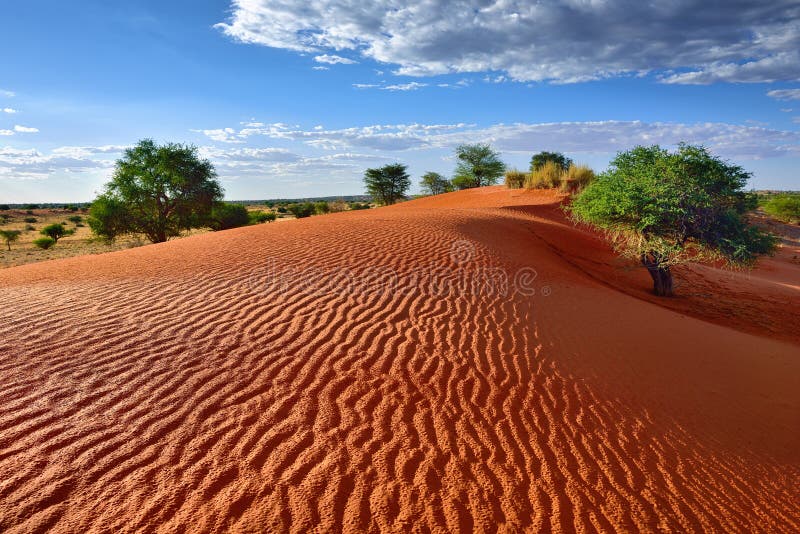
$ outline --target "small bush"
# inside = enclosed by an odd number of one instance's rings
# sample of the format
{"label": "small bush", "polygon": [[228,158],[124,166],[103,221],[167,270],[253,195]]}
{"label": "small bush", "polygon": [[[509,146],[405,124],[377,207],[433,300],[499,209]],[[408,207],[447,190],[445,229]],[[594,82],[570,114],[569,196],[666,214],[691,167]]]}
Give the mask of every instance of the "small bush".
{"label": "small bush", "polygon": [[44,237],[36,239],[32,243],[37,247],[43,249],[48,249],[52,247],[56,244],[56,240],[50,237]]}
{"label": "small bush", "polygon": [[78,224],[83,222],[83,218],[79,215],[75,215],[70,217],[67,219],[77,225]]}
{"label": "small bush", "polygon": [[315,210],[316,214],[326,214],[330,212],[330,208],[328,202],[324,201],[319,201],[314,203]]}
{"label": "small bush", "polygon": [[38,219],[34,217],[26,217],[24,220],[24,222],[29,223],[37,223],[38,221]]}
{"label": "small bush", "polygon": [[24,212],[28,215],[32,215],[35,213],[31,210],[27,210]]}
{"label": "small bush", "polygon": [[254,211],[249,212],[249,224],[258,224],[267,222],[271,222],[275,221],[277,217],[276,213],[272,212]]}
{"label": "small bush", "polygon": [[50,238],[56,243],[60,238],[73,234],[75,230],[67,230],[63,224],[57,223],[46,226],[42,229],[40,233]]}
{"label": "small bush", "polygon": [[25,226],[25,231],[35,231],[36,229],[33,225],[29,224]]}
{"label": "small bush", "polygon": [[563,172],[560,166],[555,162],[547,160],[536,170],[527,175],[525,187],[529,189],[533,189],[554,188],[560,186]]}
{"label": "small bush", "polygon": [[525,184],[527,173],[520,171],[516,169],[511,169],[505,172],[505,184],[507,188],[513,189],[517,189],[522,188]]}
{"label": "small bush", "polygon": [[286,207],[284,206],[279,206],[276,211],[279,213],[284,214],[288,213],[288,211]]}
{"label": "small bush", "polygon": [[595,174],[592,169],[585,165],[576,165],[572,164],[569,169],[561,175],[561,190],[568,192],[578,192],[582,190],[595,179]]}
{"label": "small bush", "polygon": [[225,203],[218,203],[212,208],[211,219],[209,226],[216,231],[229,229],[248,225],[250,222],[249,214],[245,206],[239,204]]}
{"label": "small bush", "polygon": [[72,212],[76,212],[79,210],[78,206],[72,205],[70,205],[66,207],[66,209]]}
{"label": "small bush", "polygon": [[346,211],[348,209],[348,205],[342,200],[336,200],[328,204],[330,212],[335,213]]}
{"label": "small bush", "polygon": [[775,218],[788,223],[796,223],[800,222],[800,194],[780,194],[770,199],[764,206],[764,211]]}
{"label": "small bush", "polygon": [[370,205],[367,203],[354,202],[350,203],[350,209],[353,210],[361,210],[370,209]]}
{"label": "small bush", "polygon": [[303,203],[298,203],[290,205],[287,209],[297,218],[303,218],[308,217],[312,215],[316,212],[316,207],[314,203],[308,202]]}

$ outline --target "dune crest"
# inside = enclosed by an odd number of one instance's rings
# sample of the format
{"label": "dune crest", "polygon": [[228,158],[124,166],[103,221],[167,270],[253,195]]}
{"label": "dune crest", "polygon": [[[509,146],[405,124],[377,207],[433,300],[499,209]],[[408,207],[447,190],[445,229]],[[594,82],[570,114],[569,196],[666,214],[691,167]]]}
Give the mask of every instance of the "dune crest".
{"label": "dune crest", "polygon": [[700,266],[686,270],[687,295],[663,304],[647,295],[648,274],[622,268],[607,247],[591,233],[571,226],[559,211],[555,194],[490,187],[431,197],[376,210],[344,213],[202,235],[137,249],[0,270],[0,530],[5,532],[198,531],[374,532],[527,531],[800,531],[800,267],[778,257],[732,283],[723,271]]}

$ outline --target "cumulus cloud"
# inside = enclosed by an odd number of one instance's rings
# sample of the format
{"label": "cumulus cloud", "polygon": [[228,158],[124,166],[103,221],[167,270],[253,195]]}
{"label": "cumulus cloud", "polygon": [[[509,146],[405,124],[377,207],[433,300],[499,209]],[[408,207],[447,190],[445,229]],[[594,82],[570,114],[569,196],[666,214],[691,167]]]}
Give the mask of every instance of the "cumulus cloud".
{"label": "cumulus cloud", "polygon": [[314,59],[316,62],[328,64],[354,64],[358,62],[348,58],[335,55],[324,54],[315,56]]}
{"label": "cumulus cloud", "polygon": [[374,0],[366,3],[347,0],[232,0],[232,18],[216,26],[234,40],[299,52],[321,54],[346,51],[383,63],[396,65],[396,74],[423,76],[460,72],[500,72],[516,81],[547,81],[567,83],[655,72],[666,83],[758,82],[800,79],[800,6],[796,0],[738,0],[734,2],[706,2],[698,0],[675,2],[643,2],[639,0],[464,0],[455,4],[447,0]]}
{"label": "cumulus cloud", "polygon": [[38,128],[22,126],[20,125],[15,125],[14,127],[14,131],[20,133],[35,133],[39,132]]}
{"label": "cumulus cloud", "polygon": [[12,108],[7,107],[5,108],[0,109],[3,113],[12,114],[18,113],[16,112],[18,111]]}
{"label": "cumulus cloud", "polygon": [[376,125],[331,130],[318,127],[307,129],[294,128],[280,123],[244,128],[231,134],[241,141],[254,136],[300,142],[311,147],[327,150],[345,150],[357,148],[391,152],[427,149],[451,149],[462,143],[488,142],[504,152],[528,152],[545,149],[555,149],[567,152],[611,153],[640,144],[674,145],[682,141],[704,145],[727,157],[756,159],[800,154],[800,132],[777,130],[757,125],[743,125],[720,123],[681,123],[626,121],[596,121],[592,122],[569,122],[498,124],[485,127],[461,123],[455,124],[416,124]]}
{"label": "cumulus cloud", "polygon": [[[44,179],[56,174],[62,174],[79,173],[99,169],[110,168],[114,162],[109,160],[96,159],[89,157],[92,152],[89,147],[62,147],[45,154],[35,149],[18,149],[10,147],[0,147],[0,178],[25,179]],[[82,152],[76,149],[82,148]],[[106,153],[101,151],[95,153]]]}
{"label": "cumulus cloud", "polygon": [[800,89],[783,89],[781,90],[772,90],[767,92],[767,96],[775,99],[784,101],[795,100],[800,100]]}

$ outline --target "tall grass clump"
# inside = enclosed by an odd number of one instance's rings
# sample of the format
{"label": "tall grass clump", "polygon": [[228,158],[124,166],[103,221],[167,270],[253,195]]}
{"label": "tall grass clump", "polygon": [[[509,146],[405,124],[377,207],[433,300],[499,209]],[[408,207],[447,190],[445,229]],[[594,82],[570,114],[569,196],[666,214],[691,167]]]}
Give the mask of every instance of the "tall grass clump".
{"label": "tall grass clump", "polygon": [[505,184],[507,188],[514,189],[518,189],[524,187],[527,173],[520,171],[516,169],[511,169],[506,171],[505,176]]}
{"label": "tall grass clump", "polygon": [[767,201],[763,208],[768,214],[786,223],[800,223],[800,194],[782,194],[774,197]]}
{"label": "tall grass clump", "polygon": [[525,187],[529,189],[542,189],[559,187],[561,183],[562,168],[556,162],[550,161],[546,161],[537,169],[528,174],[525,183]]}
{"label": "tall grass clump", "polygon": [[573,164],[561,175],[561,189],[566,192],[578,192],[582,190],[595,179],[595,174],[592,169],[585,165],[577,165]]}

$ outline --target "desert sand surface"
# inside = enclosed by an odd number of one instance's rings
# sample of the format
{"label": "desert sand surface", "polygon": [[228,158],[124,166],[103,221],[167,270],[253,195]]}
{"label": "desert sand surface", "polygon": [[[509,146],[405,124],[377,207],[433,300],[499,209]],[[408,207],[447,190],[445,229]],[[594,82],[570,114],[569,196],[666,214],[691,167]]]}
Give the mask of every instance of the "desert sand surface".
{"label": "desert sand surface", "polygon": [[123,251],[9,268],[0,271],[0,527],[2,532],[473,532],[623,531],[666,532],[800,532],[800,267],[791,244],[751,272],[731,272],[704,265],[678,270],[678,298],[652,298],[646,271],[622,263],[596,235],[568,222],[558,207],[559,195],[491,187],[420,199],[389,207],[237,229]]}

